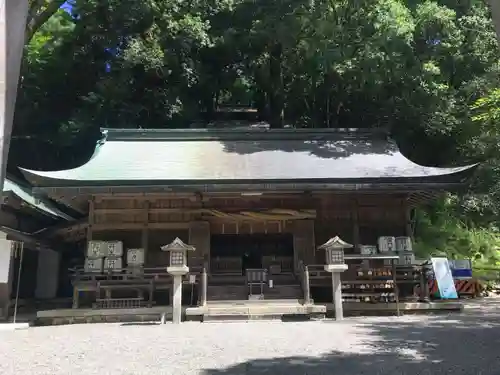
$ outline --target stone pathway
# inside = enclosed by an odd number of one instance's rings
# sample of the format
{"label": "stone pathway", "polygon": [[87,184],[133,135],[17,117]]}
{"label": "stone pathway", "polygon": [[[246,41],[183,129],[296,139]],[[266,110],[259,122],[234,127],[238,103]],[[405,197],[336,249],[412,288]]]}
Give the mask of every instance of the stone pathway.
{"label": "stone pathway", "polygon": [[0,332],[0,375],[72,375],[143,375],[169,374],[176,375],[257,375],[262,374],[279,375],[356,375],[363,374],[406,375],[445,374],[500,375],[500,298],[469,303],[464,313],[434,316],[418,316],[371,318],[350,318],[342,322],[328,321],[289,323],[276,322],[221,323],[186,323],[176,326],[169,324],[162,326],[154,324],[102,324],[43,327],[13,332]]}

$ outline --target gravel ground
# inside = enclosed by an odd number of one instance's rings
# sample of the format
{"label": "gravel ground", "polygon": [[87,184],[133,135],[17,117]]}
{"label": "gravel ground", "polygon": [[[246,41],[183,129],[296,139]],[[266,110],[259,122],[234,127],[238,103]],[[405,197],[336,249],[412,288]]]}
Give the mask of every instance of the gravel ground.
{"label": "gravel ground", "polygon": [[489,300],[483,303],[472,305],[463,313],[443,316],[418,316],[374,318],[353,318],[340,322],[331,321],[299,322],[198,323],[192,322],[180,325],[94,324],[32,328],[24,331],[0,332],[0,375],[69,375],[73,374],[128,375],[156,374],[195,375],[277,374],[288,375],[357,375],[361,374],[408,375],[445,374],[500,375],[500,300]]}

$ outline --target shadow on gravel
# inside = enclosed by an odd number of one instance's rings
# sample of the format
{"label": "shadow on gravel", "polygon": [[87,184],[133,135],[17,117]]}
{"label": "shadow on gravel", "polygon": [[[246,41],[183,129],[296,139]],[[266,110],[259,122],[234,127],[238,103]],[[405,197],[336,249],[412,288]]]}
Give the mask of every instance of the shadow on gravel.
{"label": "shadow on gravel", "polygon": [[[496,302],[479,308],[473,308],[463,313],[446,316],[432,316],[424,319],[396,318],[378,322],[374,319],[356,320],[351,323],[368,331],[372,338],[363,351],[354,349],[350,352],[332,352],[320,357],[297,357],[251,360],[226,369],[206,369],[202,375],[258,375],[262,374],[277,375],[358,375],[362,374],[379,375],[437,375],[441,374],[466,375],[500,375],[500,303]],[[332,340],[342,340],[342,337],[332,337]],[[338,324],[326,320],[324,324]],[[347,321],[340,324],[351,324]]]}

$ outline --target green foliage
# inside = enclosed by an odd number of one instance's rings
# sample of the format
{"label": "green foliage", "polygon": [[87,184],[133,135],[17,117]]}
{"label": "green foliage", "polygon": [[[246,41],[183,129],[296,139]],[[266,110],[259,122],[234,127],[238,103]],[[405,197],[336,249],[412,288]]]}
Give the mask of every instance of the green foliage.
{"label": "green foliage", "polygon": [[428,210],[416,210],[416,224],[417,232],[415,248],[417,255],[423,258],[434,256],[445,255],[452,259],[461,259],[468,258],[473,260],[476,266],[489,265],[500,265],[500,232],[498,228],[491,225],[487,227],[477,227],[470,221],[462,217],[461,206],[456,196],[450,196],[440,201]]}
{"label": "green foliage", "polygon": [[500,167],[498,120],[500,116],[500,55],[488,5],[485,1],[419,0],[211,0],[106,0],[71,0],[73,15],[54,9],[60,0],[32,1],[25,57],[17,107],[10,163],[30,168],[54,169],[75,166],[90,153],[100,127],[184,127],[196,120],[210,121],[220,106],[247,105],[256,109],[259,117],[278,127],[285,123],[300,127],[381,127],[390,129],[407,156],[420,164],[445,166],[484,161],[471,190],[419,214],[419,247],[424,254],[444,251],[454,256],[470,256],[497,262],[491,251],[496,245],[497,223],[500,212]]}

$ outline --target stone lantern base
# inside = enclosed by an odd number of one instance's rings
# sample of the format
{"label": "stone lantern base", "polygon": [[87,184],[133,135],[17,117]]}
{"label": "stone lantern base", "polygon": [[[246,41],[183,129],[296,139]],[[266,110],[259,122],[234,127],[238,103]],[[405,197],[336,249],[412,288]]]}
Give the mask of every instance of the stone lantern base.
{"label": "stone lantern base", "polygon": [[330,272],[343,272],[348,269],[348,268],[347,264],[328,264],[324,266],[325,271]]}
{"label": "stone lantern base", "polygon": [[188,273],[189,271],[189,267],[185,266],[169,266],[171,267],[167,267],[167,272],[173,276],[182,276]]}
{"label": "stone lantern base", "polygon": [[[182,317],[182,277],[189,272],[189,268],[186,266],[171,266],[167,268],[167,272],[173,276],[173,289],[172,298],[173,320],[173,324],[180,324]],[[166,318],[162,317],[162,323],[165,323],[165,319]]]}
{"label": "stone lantern base", "polygon": [[324,266],[325,271],[332,273],[332,279],[333,299],[335,311],[335,320],[343,320],[343,311],[342,294],[341,281],[340,274],[349,268],[346,264],[328,264]]}

